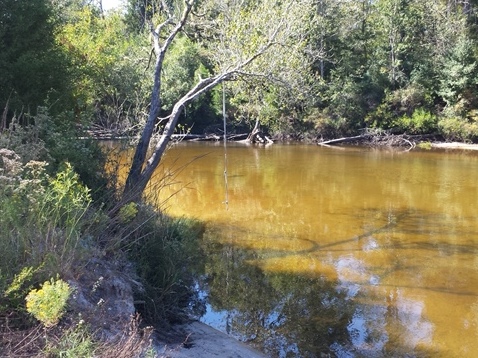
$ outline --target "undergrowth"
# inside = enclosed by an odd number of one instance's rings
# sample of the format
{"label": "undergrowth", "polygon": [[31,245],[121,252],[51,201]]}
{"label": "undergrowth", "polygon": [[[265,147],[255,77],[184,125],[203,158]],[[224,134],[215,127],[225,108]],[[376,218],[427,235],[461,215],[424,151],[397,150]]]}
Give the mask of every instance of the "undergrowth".
{"label": "undergrowth", "polygon": [[[172,322],[191,313],[191,302],[195,294],[191,288],[193,282],[190,269],[198,260],[196,240],[202,232],[202,226],[197,222],[167,217],[154,208],[142,203],[127,204],[116,211],[118,204],[115,193],[116,182],[106,188],[88,187],[84,182],[99,183],[98,177],[108,178],[102,157],[96,163],[91,158],[88,168],[81,157],[82,176],[77,171],[78,157],[58,158],[60,148],[86,148],[84,143],[76,144],[79,140],[74,137],[49,133],[50,142],[41,139],[42,128],[11,128],[0,134],[0,250],[2,254],[0,261],[0,356],[17,357],[23,356],[66,357],[117,357],[156,356],[150,337],[152,331],[139,322]],[[141,315],[132,317],[131,322],[125,325],[123,334],[111,340],[101,338],[93,321],[88,321],[90,315],[77,312],[72,300],[79,299],[80,292],[70,282],[80,283],[83,272],[96,259],[106,264],[113,261],[117,267],[132,267],[131,272],[121,272],[127,282],[134,282],[136,309]],[[42,123],[54,123],[43,112]],[[85,157],[96,151],[83,150]],[[89,170],[95,180],[87,180]],[[96,288],[92,287],[82,292],[92,292]],[[98,170],[105,172],[98,176]]]}

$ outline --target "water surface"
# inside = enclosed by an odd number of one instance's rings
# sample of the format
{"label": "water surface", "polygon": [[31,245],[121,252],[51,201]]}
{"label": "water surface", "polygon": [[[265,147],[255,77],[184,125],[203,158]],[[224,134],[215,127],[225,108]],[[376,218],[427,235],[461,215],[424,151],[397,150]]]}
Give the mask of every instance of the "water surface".
{"label": "water surface", "polygon": [[245,341],[273,357],[474,357],[478,356],[478,184],[478,156],[473,152],[420,151],[410,152],[356,148],[328,148],[300,145],[278,145],[259,147],[230,144],[227,150],[227,206],[224,174],[225,154],[222,145],[202,143],[183,143],[172,147],[158,171],[158,178],[168,176],[170,185],[156,186],[153,193],[159,206],[173,215],[195,217],[208,223],[202,246],[205,251],[204,271],[198,284],[207,300],[208,310],[201,320]]}

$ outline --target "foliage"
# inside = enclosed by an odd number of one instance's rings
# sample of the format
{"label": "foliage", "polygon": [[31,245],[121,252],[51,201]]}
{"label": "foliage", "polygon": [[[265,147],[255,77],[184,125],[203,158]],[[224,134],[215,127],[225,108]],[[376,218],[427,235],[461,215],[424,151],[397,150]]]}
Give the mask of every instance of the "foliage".
{"label": "foliage", "polygon": [[[196,82],[200,78],[204,78],[209,77],[210,73],[206,66],[205,61],[199,47],[188,38],[183,35],[173,44],[165,59],[162,75],[163,88],[162,101],[162,110],[165,114],[171,111],[177,99],[185,95]],[[185,111],[185,118],[179,122],[184,123],[189,127],[194,127],[197,132],[218,120],[218,114],[213,106],[211,93],[206,93],[197,100],[190,104]]]}
{"label": "foliage", "polygon": [[92,335],[84,324],[78,324],[64,331],[58,342],[48,344],[43,351],[49,356],[69,358],[84,357],[93,357],[98,355],[94,354],[98,351],[98,344],[94,339]]}
{"label": "foliage", "polygon": [[340,137],[342,133],[347,133],[349,125],[344,118],[338,119],[334,119],[330,116],[324,115],[321,111],[315,110],[310,113],[306,120],[311,122],[314,126],[314,129],[317,135],[317,137],[325,140]]}
{"label": "foliage", "polygon": [[137,204],[132,202],[130,203],[125,205],[121,207],[118,213],[118,217],[121,223],[123,224],[127,224],[131,222],[136,216],[138,213]]}
{"label": "foliage", "polygon": [[93,193],[95,197],[99,197],[105,193],[105,189],[107,185],[106,178],[103,168],[106,160],[106,156],[101,149],[97,142],[86,137],[80,138],[86,134],[80,128],[74,125],[74,114],[70,112],[65,112],[56,116],[49,115],[45,108],[39,108],[39,113],[34,117],[39,139],[43,143],[48,154],[47,160],[50,162],[49,171],[53,173],[61,169],[61,165],[65,162],[71,163],[82,182],[87,186],[95,189]]}
{"label": "foliage", "polygon": [[247,123],[254,128],[256,120],[273,131],[281,126],[279,122],[286,122],[296,117],[296,109],[305,106],[314,94],[313,85],[316,76],[310,71],[311,59],[305,55],[307,40],[304,34],[311,30],[309,24],[313,22],[312,2],[307,1],[278,3],[265,0],[250,2],[245,7],[242,2],[230,1],[225,6],[216,0],[205,4],[206,11],[220,14],[211,20],[215,26],[215,33],[205,45],[207,53],[215,67],[216,72],[230,68],[261,51],[270,42],[276,45],[264,52],[238,74],[241,81],[234,81],[227,86],[231,112],[237,121]]}
{"label": "foliage", "polygon": [[[5,275],[5,277],[1,275],[2,272],[0,271],[0,293],[3,297],[0,306],[0,312],[5,312],[10,310],[14,310],[21,314],[24,313],[24,300],[27,294],[31,290],[33,283],[33,279],[38,270],[31,267],[23,267],[19,273],[12,278]],[[11,281],[7,287],[6,284],[10,279]]]}
{"label": "foliage", "polygon": [[440,88],[439,93],[443,98],[447,105],[452,106],[456,104],[460,100],[465,100],[468,106],[478,104],[478,100],[473,92],[473,90],[478,83],[477,77],[478,73],[477,60],[474,50],[476,47],[471,39],[465,38],[460,38],[458,42],[449,50],[444,59],[440,79]]}
{"label": "foliage", "polygon": [[60,170],[60,166],[65,162],[71,163],[80,177],[82,182],[91,188],[95,188],[93,195],[96,199],[105,194],[107,186],[106,176],[103,170],[106,160],[106,156],[96,141],[82,137],[86,135],[83,130],[74,124],[74,115],[70,112],[65,112],[52,116],[45,107],[39,107],[36,115],[28,118],[34,123],[21,127],[15,117],[0,135],[0,147],[10,149],[19,155],[23,163],[31,161],[43,161],[48,162],[47,171],[51,174]]}
{"label": "foliage", "polygon": [[[418,85],[411,85],[406,87],[392,91],[386,91],[385,96],[380,104],[375,109],[366,116],[365,121],[367,124],[374,128],[389,129],[399,127],[404,127],[399,129],[412,129],[410,126],[405,124],[406,120],[411,116],[415,116],[414,112],[418,111],[416,115],[420,115],[424,112],[426,112],[426,108],[431,108],[431,99],[422,86]],[[427,128],[422,128],[427,130],[434,129],[432,125]],[[417,117],[413,122],[424,120]]]}
{"label": "foliage", "polygon": [[70,14],[70,20],[62,27],[62,31],[58,35],[58,41],[71,58],[72,62],[72,72],[76,80],[74,89],[75,107],[75,116],[86,117],[102,128],[112,129],[122,132],[128,131],[141,120],[142,113],[149,100],[149,87],[145,81],[149,57],[149,52],[143,37],[135,34],[128,33],[119,13],[113,13],[103,17],[93,6],[83,6]]}
{"label": "foliage", "polygon": [[427,111],[420,108],[415,110],[411,116],[405,115],[397,119],[394,123],[394,128],[398,128],[399,132],[404,132],[410,134],[420,134],[433,133],[437,128],[437,117]]}
{"label": "foliage", "polygon": [[86,211],[91,202],[90,190],[80,183],[78,174],[74,172],[72,167],[69,163],[65,163],[63,170],[58,173],[55,178],[50,180],[49,186],[43,195],[40,208],[41,217],[39,222],[45,222],[45,225],[53,220],[57,228],[71,228],[77,230],[79,227],[79,221]]}
{"label": "foliage", "polygon": [[[90,205],[91,200],[88,189],[79,182],[78,175],[73,172],[72,167],[66,164],[65,169],[52,178],[46,175],[44,162],[32,162],[22,165],[19,157],[11,155],[10,151],[2,150],[3,166],[0,181],[2,185],[0,192],[0,247],[5,256],[0,262],[0,272],[4,281],[5,293],[14,307],[18,297],[28,286],[28,282],[33,282],[43,275],[52,276],[62,270],[67,271],[81,254],[78,245],[82,234],[87,230],[89,223],[81,221]],[[12,159],[8,162],[4,159],[8,153]]]}
{"label": "foliage", "polygon": [[70,103],[71,97],[70,77],[68,73],[69,59],[57,45],[55,41],[55,35],[58,25],[55,20],[55,10],[50,1],[44,0],[19,1],[11,0],[1,0],[0,5],[0,72],[0,106],[2,110],[8,107],[8,117],[11,118],[15,114],[21,117],[21,113],[28,113],[35,114],[37,106],[41,105],[48,99],[55,104],[54,108],[58,110]]}
{"label": "foliage", "polygon": [[[344,134],[355,132],[365,126],[389,128],[399,119],[422,107],[437,117],[453,115],[462,118],[478,106],[478,100],[475,94],[477,71],[475,24],[476,3],[429,2],[424,0],[334,1],[302,2],[293,6],[287,2],[274,4],[267,0],[251,2],[208,0],[197,4],[184,29],[168,51],[163,70],[162,117],[166,116],[176,101],[201,78],[231,68],[261,49],[274,34],[276,46],[248,66],[227,87],[229,118],[239,125],[246,123],[251,127],[257,122],[273,133],[302,129],[300,123],[313,112],[346,125],[339,125]],[[167,8],[158,1],[127,0],[126,13],[116,12],[104,14],[91,2],[57,0],[54,7],[44,0],[21,2],[6,0],[0,6],[7,15],[0,23],[0,108],[5,109],[9,122],[14,114],[23,125],[26,121],[24,113],[35,113],[38,106],[47,103],[51,114],[73,110],[68,122],[112,130],[118,133],[135,133],[144,120],[151,99],[149,92],[154,59],[144,33],[149,27],[148,21],[163,21],[169,11],[181,11],[180,3],[170,2]],[[199,132],[215,126],[220,108],[216,105],[221,102],[217,92],[202,95],[187,106],[179,124]],[[287,25],[281,31],[274,33],[282,23]],[[411,100],[402,111],[406,98]]]}
{"label": "foliage", "polygon": [[44,282],[40,289],[36,290],[36,289],[30,291],[26,298],[26,307],[28,312],[47,327],[51,327],[57,324],[65,312],[67,302],[71,293],[71,289],[67,283],[60,279],[52,280]]}
{"label": "foliage", "polygon": [[446,139],[451,140],[470,142],[476,142],[478,139],[478,116],[476,115],[470,119],[466,118],[462,118],[455,116],[445,116],[439,120],[438,124],[440,131]]}
{"label": "foliage", "polygon": [[[21,126],[18,122],[18,118],[14,117],[11,122],[3,131],[0,135],[0,147],[11,150],[16,153],[23,162],[49,160],[50,158],[45,143],[40,137],[40,131],[38,126],[30,125]],[[18,164],[21,165],[20,161]]]}
{"label": "foliage", "polygon": [[417,146],[421,149],[427,150],[431,150],[432,148],[432,143],[430,142],[419,142]]}

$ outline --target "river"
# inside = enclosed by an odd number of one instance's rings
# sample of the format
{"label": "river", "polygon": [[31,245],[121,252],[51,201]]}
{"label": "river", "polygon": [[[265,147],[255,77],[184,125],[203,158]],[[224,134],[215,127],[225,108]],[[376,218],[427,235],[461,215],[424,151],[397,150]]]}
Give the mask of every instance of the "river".
{"label": "river", "polygon": [[[303,145],[248,146],[230,143],[225,154],[222,144],[206,143],[180,143],[170,149],[157,173],[157,179],[168,177],[168,185],[157,183],[152,196],[159,207],[172,215],[198,218],[207,224],[201,245],[205,262],[197,285],[208,305],[202,321],[242,340],[273,357],[478,357],[478,190],[478,153],[462,151],[420,151],[382,150],[354,147],[331,148]],[[224,173],[227,169],[227,189]]]}

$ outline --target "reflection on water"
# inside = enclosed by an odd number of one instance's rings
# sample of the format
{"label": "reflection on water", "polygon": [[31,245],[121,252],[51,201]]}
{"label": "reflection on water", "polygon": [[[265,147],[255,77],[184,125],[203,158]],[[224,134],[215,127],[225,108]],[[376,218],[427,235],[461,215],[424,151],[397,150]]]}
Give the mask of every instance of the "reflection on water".
{"label": "reflection on water", "polygon": [[[224,155],[222,146],[189,143],[176,146],[169,151],[157,178],[187,165],[181,172],[174,175],[174,184],[161,187],[158,203],[172,214],[196,217],[208,222],[202,245],[205,252],[205,270],[198,284],[208,298],[208,312],[202,320],[246,341],[273,357],[314,357],[327,356],[350,357],[475,357],[478,353],[478,224],[476,219],[478,191],[475,177],[478,172],[478,158],[475,153],[417,152],[406,153],[355,148],[334,149],[311,146],[275,145],[268,148],[231,145],[228,149],[228,209],[224,204]],[[153,189],[154,196],[158,198],[158,189]]]}

